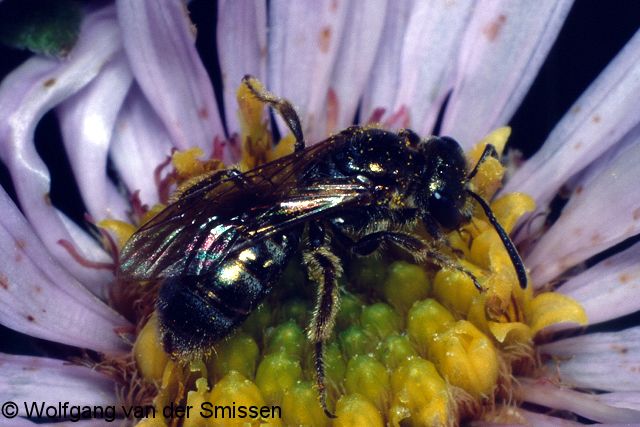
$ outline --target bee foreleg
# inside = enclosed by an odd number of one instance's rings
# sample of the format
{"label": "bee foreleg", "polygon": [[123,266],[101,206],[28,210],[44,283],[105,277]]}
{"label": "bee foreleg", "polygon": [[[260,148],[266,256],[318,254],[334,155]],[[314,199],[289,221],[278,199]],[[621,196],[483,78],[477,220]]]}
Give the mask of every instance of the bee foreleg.
{"label": "bee foreleg", "polygon": [[315,345],[315,358],[316,380],[321,404],[327,416],[331,418],[335,417],[327,408],[326,399],[325,370],[323,356],[323,350],[324,344],[330,336],[334,326],[339,304],[339,292],[337,280],[343,273],[342,266],[338,257],[326,246],[307,249],[303,254],[303,259],[310,279],[318,285],[317,299],[308,331],[308,337]]}
{"label": "bee foreleg", "polygon": [[425,260],[429,260],[441,268],[447,268],[459,271],[470,277],[474,285],[478,290],[483,291],[484,289],[479,283],[476,277],[470,272],[457,263],[443,251],[435,249],[425,242],[408,234],[388,231],[382,231],[367,235],[357,241],[353,242],[351,250],[355,255],[365,256],[370,254],[376,250],[385,242],[393,243],[408,252],[416,261],[421,262]]}
{"label": "bee foreleg", "polygon": [[295,146],[295,151],[301,151],[305,146],[300,119],[291,103],[285,99],[281,98],[266,90],[258,80],[254,77],[249,75],[245,75],[242,81],[257,99],[264,103],[268,104],[277,111],[284,120],[296,139]]}
{"label": "bee foreleg", "polygon": [[424,259],[424,252],[428,245],[421,240],[407,234],[403,233],[387,231],[379,231],[367,235],[356,241],[354,241],[350,249],[355,254],[361,256],[369,255],[379,249],[385,243],[392,243],[404,249],[418,259]]}
{"label": "bee foreleg", "polygon": [[442,231],[440,227],[435,220],[428,216],[425,216],[422,222],[429,235],[433,237],[434,241],[450,250],[452,252],[458,255],[462,255],[464,253],[462,251],[452,246],[447,238],[446,234]]}

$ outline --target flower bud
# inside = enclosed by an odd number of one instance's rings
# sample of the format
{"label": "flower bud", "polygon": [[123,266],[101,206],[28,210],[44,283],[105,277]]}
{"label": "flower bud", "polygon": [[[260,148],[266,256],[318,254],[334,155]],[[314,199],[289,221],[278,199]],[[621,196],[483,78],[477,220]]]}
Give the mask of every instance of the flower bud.
{"label": "flower bud", "polygon": [[382,411],[386,410],[389,400],[390,387],[388,374],[384,366],[374,358],[368,355],[357,355],[348,362],[345,380],[345,386],[348,393],[359,393],[373,403],[374,403],[378,410]]}
{"label": "flower bud", "polygon": [[383,284],[384,294],[388,302],[402,314],[406,313],[411,307],[414,302],[425,298],[429,295],[431,284],[425,271],[419,266],[402,261],[393,262],[389,267],[388,274]]}
{"label": "flower bud", "polygon": [[364,331],[371,336],[372,336],[382,339],[393,333],[399,333],[402,325],[402,320],[398,313],[389,305],[382,303],[377,303],[366,307],[362,311],[360,318],[360,322]]}
{"label": "flower bud", "polygon": [[248,378],[253,378],[259,353],[259,350],[255,340],[245,333],[239,333],[216,345],[215,352],[210,361],[210,370],[215,378],[219,378],[226,375],[231,371],[236,371]]}

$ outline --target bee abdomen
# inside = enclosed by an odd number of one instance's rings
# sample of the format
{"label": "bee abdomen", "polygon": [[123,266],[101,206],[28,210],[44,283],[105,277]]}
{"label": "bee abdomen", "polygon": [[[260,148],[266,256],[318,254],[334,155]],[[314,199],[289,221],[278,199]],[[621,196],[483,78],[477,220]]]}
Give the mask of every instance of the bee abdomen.
{"label": "bee abdomen", "polygon": [[168,279],[163,283],[158,297],[157,308],[164,347],[167,352],[176,358],[191,358],[207,353],[217,341],[228,335],[232,329],[241,323],[271,290],[272,286],[280,277],[297,244],[297,233],[290,233],[265,240],[238,252],[229,254],[223,262],[207,274],[196,276],[184,276]]}

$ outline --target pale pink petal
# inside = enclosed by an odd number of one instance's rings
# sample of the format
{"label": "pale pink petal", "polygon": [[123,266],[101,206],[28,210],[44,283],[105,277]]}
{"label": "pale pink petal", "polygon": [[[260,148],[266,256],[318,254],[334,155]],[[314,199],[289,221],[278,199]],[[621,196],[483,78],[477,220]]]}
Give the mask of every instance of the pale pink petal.
{"label": "pale pink petal", "polygon": [[4,260],[0,269],[0,322],[8,327],[36,337],[103,352],[112,352],[123,351],[126,347],[114,330],[127,326],[128,322],[99,300],[58,265],[51,257],[40,241],[33,233],[30,226],[4,191],[0,189],[0,210],[3,214],[0,218],[0,259]]}
{"label": "pale pink petal", "polygon": [[561,418],[533,412],[525,410],[521,408],[499,408],[495,411],[504,411],[508,414],[503,416],[508,418],[511,422],[472,421],[469,425],[472,427],[520,427],[524,426],[547,427],[571,427],[584,426],[583,423],[576,422]]}
{"label": "pale pink petal", "polygon": [[64,216],[51,205],[49,196],[50,186],[50,174],[35,149],[33,135],[36,124],[47,111],[85,86],[97,76],[104,66],[121,48],[119,32],[113,8],[106,8],[88,15],[84,21],[78,43],[63,62],[37,57],[33,57],[6,77],[0,86],[0,157],[9,169],[18,198],[25,214],[50,253],[83,283],[104,284],[114,279],[110,272],[87,268],[77,262],[57,241],[64,239],[74,244],[81,255],[93,261],[109,261],[108,255],[100,249],[95,241],[88,239],[73,239],[78,232],[69,230]]}
{"label": "pale pink petal", "polygon": [[275,0],[270,3],[269,17],[268,88],[275,93],[290,100],[297,109],[302,121],[305,136],[309,144],[326,138],[325,125],[319,121],[323,116],[330,78],[337,52],[341,42],[347,9],[345,1],[319,0],[310,2]]}
{"label": "pale pink petal", "polygon": [[38,405],[44,402],[45,406],[52,405],[58,407],[59,402],[67,402],[71,405],[107,406],[116,404],[115,385],[112,380],[101,374],[83,366],[71,365],[67,362],[55,359],[13,355],[0,354],[0,402],[11,401],[18,405],[20,416],[28,416],[27,408],[31,409],[34,402]]}
{"label": "pale pink petal", "polygon": [[197,146],[202,148],[208,155],[212,152],[214,136],[223,136],[223,130],[209,77],[195,48],[195,38],[184,2],[177,0],[171,0],[159,2],[152,0],[116,0],[118,17],[122,30],[124,45],[135,79],[171,135],[175,146],[181,149]]}
{"label": "pale pink petal", "polygon": [[404,42],[400,64],[397,95],[390,112],[396,112],[403,108],[409,108],[410,121],[409,126],[421,134],[428,135],[432,130],[443,101],[452,88],[456,63],[456,57],[463,36],[471,18],[474,7],[473,2],[451,2],[432,1],[417,3],[410,17],[404,37]]}
{"label": "pale pink petal", "polygon": [[125,55],[122,53],[108,63],[97,78],[75,95],[61,103],[57,109],[65,148],[81,194],[88,212],[97,220],[108,218],[123,220],[127,218],[128,203],[107,176],[107,156],[116,118],[131,84],[132,76]]}
{"label": "pale pink petal", "polygon": [[628,134],[616,148],[590,167],[576,182],[576,186],[571,198],[554,224],[541,238],[525,261],[530,270],[533,282],[537,285],[541,285],[558,276],[561,272],[618,243],[640,232],[640,193],[637,186],[640,181],[640,127]]}
{"label": "pale pink petal", "polygon": [[550,408],[572,412],[590,420],[599,422],[616,423],[628,423],[640,420],[640,411],[632,409],[611,406],[601,401],[598,395],[585,393],[562,387],[557,386],[545,381],[538,381],[524,378],[520,380],[518,396],[525,401]]}
{"label": "pale pink petal", "polygon": [[155,169],[171,154],[172,144],[166,129],[141,92],[138,86],[134,85],[131,89],[120,112],[114,129],[110,152],[111,158],[120,178],[125,184],[130,193],[139,191],[139,196],[142,203],[151,206],[159,201],[158,189],[154,176]]}
{"label": "pale pink petal", "polygon": [[360,2],[356,1],[348,2],[346,19],[347,25],[344,31],[329,84],[329,90],[322,113],[324,113],[321,123],[327,123],[323,134],[328,135],[347,127],[353,123],[360,98],[364,88],[369,78],[382,31],[388,0],[370,0]]}
{"label": "pale pink petal", "polygon": [[603,402],[611,406],[622,408],[627,408],[632,409],[636,411],[640,411],[640,392],[615,392],[611,393],[604,393],[597,396],[599,401]]}
{"label": "pale pink petal", "polygon": [[503,192],[521,191],[531,195],[539,206],[538,210],[543,211],[559,189],[570,178],[588,165],[612,147],[640,121],[638,110],[638,99],[640,99],[640,30],[634,36],[608,66],[575,103],[550,134],[542,148],[517,171],[505,186]]}
{"label": "pale pink petal", "polygon": [[554,357],[547,363],[550,373],[557,373],[564,384],[573,387],[609,391],[640,391],[640,385],[640,327],[634,327],[619,332],[597,333],[565,339],[543,345],[539,347],[541,354]]}
{"label": "pale pink petal", "polygon": [[402,77],[400,71],[406,29],[413,12],[415,1],[409,0],[405,1],[388,1],[385,19],[377,52],[367,86],[363,94],[361,110],[361,120],[365,121],[369,119],[377,108],[383,108],[391,115]]}
{"label": "pale pink petal", "polygon": [[472,18],[467,27],[456,64],[457,76],[454,83],[454,89],[444,117],[442,132],[459,140],[463,146],[470,147],[493,129],[506,124],[526,94],[562,26],[572,4],[572,0],[556,1],[501,0],[486,0],[476,2]]}
{"label": "pale pink petal", "polygon": [[223,93],[227,131],[231,135],[240,131],[237,115],[236,91],[244,75],[250,74],[262,81],[266,81],[267,47],[267,17],[266,2],[251,0],[223,0],[218,2],[218,12],[217,43],[223,87]]}
{"label": "pale pink petal", "polygon": [[[73,420],[72,425],[69,421],[51,422],[46,423],[47,426],[61,426],[66,427],[71,425],[74,426],[101,426],[105,427],[110,425],[114,423],[106,423],[104,419],[82,419],[84,420],[74,421]],[[17,426],[20,427],[22,426],[33,427],[41,426],[43,423],[32,421],[27,418],[21,417],[17,417],[12,419],[11,420],[11,427]]]}
{"label": "pale pink petal", "polygon": [[24,427],[22,426],[31,427],[35,427],[39,424],[26,418],[20,417],[16,417],[11,420],[11,426]]}
{"label": "pale pink petal", "polygon": [[569,296],[579,302],[585,310],[590,324],[594,324],[618,318],[640,310],[640,242],[624,251],[603,261],[574,277],[558,288],[557,291]]}

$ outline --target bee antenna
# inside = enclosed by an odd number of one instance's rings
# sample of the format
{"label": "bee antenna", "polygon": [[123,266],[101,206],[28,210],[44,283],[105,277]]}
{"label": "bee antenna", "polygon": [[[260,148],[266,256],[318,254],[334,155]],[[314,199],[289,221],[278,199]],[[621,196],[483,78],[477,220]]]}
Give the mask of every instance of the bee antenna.
{"label": "bee antenna", "polygon": [[472,191],[467,189],[467,193],[475,199],[481,207],[502,241],[504,246],[508,253],[517,275],[519,282],[521,288],[526,289],[528,281],[525,266],[513,243],[506,232],[499,223],[493,213],[490,207],[481,196]]}
{"label": "bee antenna", "polygon": [[498,153],[494,145],[490,144],[487,144],[484,149],[479,159],[471,172],[467,176],[466,180],[469,181],[476,175],[478,171],[480,166],[486,161],[488,157],[493,157],[499,159]]}

